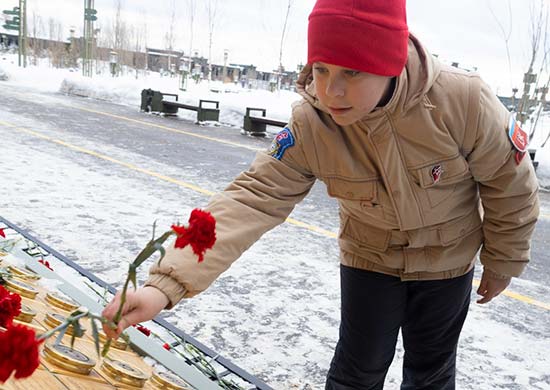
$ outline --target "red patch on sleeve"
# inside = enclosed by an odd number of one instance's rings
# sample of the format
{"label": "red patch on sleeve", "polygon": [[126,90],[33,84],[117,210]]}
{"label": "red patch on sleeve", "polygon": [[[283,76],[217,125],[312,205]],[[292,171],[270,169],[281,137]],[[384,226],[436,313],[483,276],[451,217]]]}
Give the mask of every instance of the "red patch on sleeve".
{"label": "red patch on sleeve", "polygon": [[508,131],[508,136],[514,147],[517,151],[522,152],[526,152],[527,148],[529,142],[528,135],[525,131],[523,131],[517,122],[513,113],[510,117]]}
{"label": "red patch on sleeve", "polygon": [[517,165],[519,165],[523,159],[526,153],[527,152],[523,152],[517,151],[515,153],[515,160]]}

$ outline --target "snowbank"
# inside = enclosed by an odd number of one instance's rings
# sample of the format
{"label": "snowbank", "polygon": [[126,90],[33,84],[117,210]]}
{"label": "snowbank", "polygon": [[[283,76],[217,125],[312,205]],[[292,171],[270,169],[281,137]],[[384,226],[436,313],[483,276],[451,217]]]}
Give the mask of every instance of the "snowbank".
{"label": "snowbank", "polygon": [[[99,76],[92,79],[82,76],[72,75],[64,79],[60,88],[60,92],[105,100],[139,107],[142,90],[148,88],[178,95],[178,101],[184,103],[198,105],[200,100],[212,100],[220,102],[220,122],[232,126],[241,127],[247,106],[265,108],[269,117],[286,121],[290,116],[292,102],[299,100],[300,96],[294,92],[286,91],[271,92],[263,90],[248,90],[232,84],[224,84],[220,82],[203,82],[196,84],[193,80],[189,80],[186,91],[179,90],[179,78],[162,77],[157,73],[150,72],[147,76],[137,79],[133,76],[114,77],[104,76]],[[196,117],[196,112],[180,110],[179,116],[193,121]]]}
{"label": "snowbank", "polygon": [[[267,116],[284,121],[289,119],[291,112],[291,104],[301,98],[298,94],[290,91],[271,92],[264,90],[253,90],[242,88],[238,85],[203,81],[197,84],[192,80],[188,80],[186,91],[179,90],[180,78],[162,77],[159,73],[151,72],[136,79],[135,73],[113,78],[107,73],[96,75],[92,78],[84,77],[78,70],[50,68],[45,59],[36,66],[30,66],[24,69],[17,66],[17,56],[13,54],[2,54],[0,58],[0,80],[37,89],[46,92],[56,92],[109,101],[139,108],[142,89],[149,88],[167,93],[178,94],[178,100],[184,103],[198,105],[200,99],[220,101],[220,122],[227,126],[242,127],[243,118],[247,107],[266,108]],[[539,147],[550,130],[550,113],[543,113],[538,124],[537,136],[530,142],[532,147],[537,148],[536,159],[539,163],[537,173],[541,187],[550,190],[550,141],[543,150]],[[178,117],[194,121],[197,113],[187,110],[179,110]]]}

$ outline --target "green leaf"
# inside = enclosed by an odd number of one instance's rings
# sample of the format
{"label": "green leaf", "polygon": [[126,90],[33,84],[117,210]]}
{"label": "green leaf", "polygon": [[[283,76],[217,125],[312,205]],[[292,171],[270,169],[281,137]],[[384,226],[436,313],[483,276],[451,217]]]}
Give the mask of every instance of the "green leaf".
{"label": "green leaf", "polygon": [[159,266],[161,262],[164,257],[165,257],[166,251],[162,245],[158,243],[157,243],[154,245],[158,248],[157,249],[161,254],[161,255],[158,261],[158,264]]}
{"label": "green leaf", "polygon": [[69,317],[67,318],[69,321],[74,317],[76,317],[80,315],[86,313],[80,309],[80,308],[70,313]]}
{"label": "green leaf", "polygon": [[96,351],[98,358],[100,354],[100,349],[99,334],[97,325],[95,319],[91,319],[90,322],[91,322],[92,332],[93,337]]}
{"label": "green leaf", "polygon": [[132,264],[137,268],[146,260],[158,250],[159,250],[158,246],[163,244],[173,233],[170,229],[170,231],[165,232],[165,233],[155,240],[151,240],[146,246],[138,255]]}
{"label": "green leaf", "polygon": [[111,342],[112,342],[111,339],[108,339],[105,343],[101,353],[102,357],[105,357],[107,354],[110,348]]}
{"label": "green leaf", "polygon": [[68,328],[68,326],[66,326],[61,329],[59,334],[54,343],[54,345],[57,345],[61,343],[64,336]]}
{"label": "green leaf", "polygon": [[125,333],[121,333],[120,338],[121,338],[128,344],[130,344],[130,339],[129,335]]}
{"label": "green leaf", "polygon": [[73,328],[73,333],[71,337],[71,349],[73,348],[75,339],[78,337],[79,338],[83,336],[84,332],[78,320],[72,322],[70,326],[74,327]]}
{"label": "green leaf", "polygon": [[134,287],[134,289],[137,289],[137,285],[136,274],[135,268],[132,268],[132,266],[129,272],[128,277],[128,278],[132,283]]}
{"label": "green leaf", "polygon": [[155,238],[156,230],[156,226],[157,220],[155,220],[153,224],[152,237],[151,241],[153,241]]}

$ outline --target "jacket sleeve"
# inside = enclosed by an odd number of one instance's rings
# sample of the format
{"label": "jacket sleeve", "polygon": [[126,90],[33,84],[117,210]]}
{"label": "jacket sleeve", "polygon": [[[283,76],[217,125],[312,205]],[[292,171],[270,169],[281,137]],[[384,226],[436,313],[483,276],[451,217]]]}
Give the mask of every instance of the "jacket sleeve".
{"label": "jacket sleeve", "polygon": [[189,247],[182,249],[175,249],[171,243],[160,265],[153,265],[146,286],[154,286],[166,294],[170,301],[168,308],[172,307],[183,298],[191,297],[203,291],[222,273],[248,248],[260,238],[264,233],[285,221],[297,203],[305,197],[315,182],[315,178],[308,169],[301,145],[299,126],[295,119],[288,126],[294,137],[294,145],[287,148],[276,158],[272,156],[273,152],[259,152],[248,170],[242,173],[221,193],[213,196],[206,208],[216,218],[216,231],[217,239],[213,248],[205,253],[204,261],[199,263]]}
{"label": "jacket sleeve", "polygon": [[510,114],[484,82],[480,94],[480,107],[474,147],[468,157],[471,172],[478,184],[483,210],[483,223],[484,243],[481,250],[480,259],[485,271],[496,278],[516,277],[521,274],[530,258],[530,240],[539,214],[538,195],[538,185],[533,166],[528,155],[518,164],[515,157],[517,151],[508,137],[508,123]]}

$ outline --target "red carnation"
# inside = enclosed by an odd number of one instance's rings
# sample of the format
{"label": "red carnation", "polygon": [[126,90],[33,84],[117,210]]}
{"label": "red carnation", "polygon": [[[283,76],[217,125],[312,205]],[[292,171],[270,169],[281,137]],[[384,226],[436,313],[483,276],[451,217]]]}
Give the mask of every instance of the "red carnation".
{"label": "red carnation", "polygon": [[150,336],[151,332],[151,330],[150,330],[144,326],[140,325],[135,326],[137,330],[138,330],[142,333],[148,337]]}
{"label": "red carnation", "polygon": [[37,261],[42,264],[46,267],[52,271],[53,271],[53,269],[50,265],[50,264],[47,260],[41,259]]}
{"label": "red carnation", "polygon": [[175,248],[183,248],[189,244],[190,244],[195,254],[199,257],[198,262],[202,262],[204,259],[204,254],[206,250],[212,248],[216,240],[215,226],[216,222],[215,218],[208,212],[203,211],[199,209],[194,209],[189,219],[189,226],[186,228],[182,226],[174,225],[172,226],[172,230],[176,233],[177,237],[175,244]]}
{"label": "red carnation", "polygon": [[16,317],[20,314],[21,310],[21,298],[18,294],[12,293],[5,289],[4,287],[0,286],[0,326],[5,327]]}
{"label": "red carnation", "polygon": [[6,332],[0,332],[0,355],[3,359],[0,359],[0,383],[5,382],[15,371],[15,378],[18,379],[27,377],[31,375],[39,365],[39,346],[42,341],[37,341],[35,331],[25,326],[13,324],[9,324],[6,328]]}
{"label": "red carnation", "polygon": [[164,343],[163,348],[169,351],[171,348],[171,347],[168,343]]}
{"label": "red carnation", "polygon": [[3,236],[1,237],[6,238],[5,231],[4,233],[4,228],[0,228],[0,236]]}

